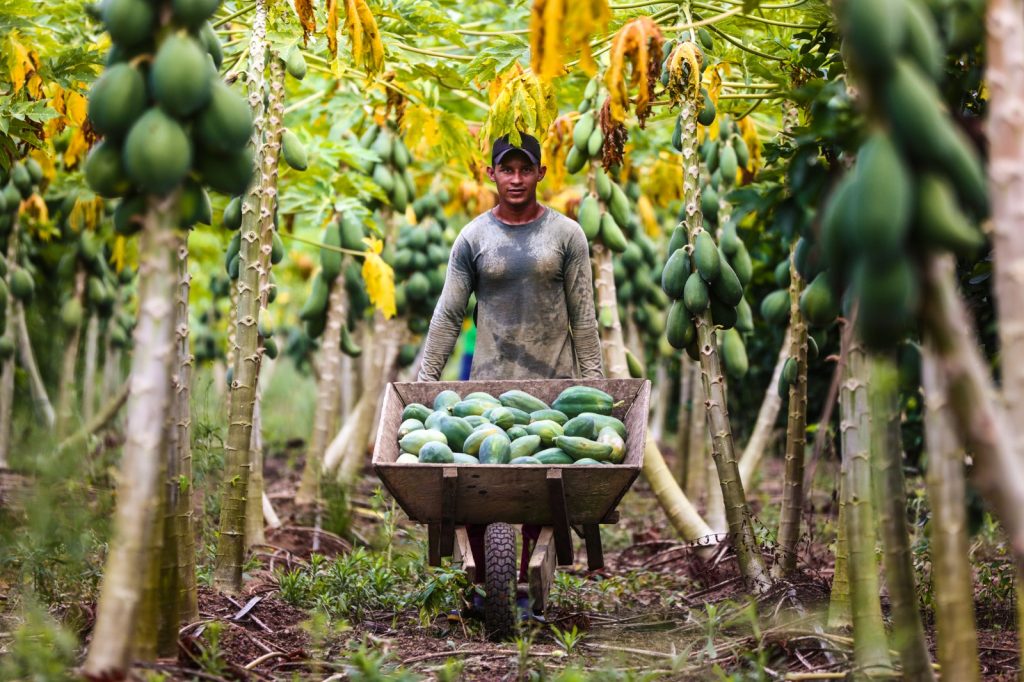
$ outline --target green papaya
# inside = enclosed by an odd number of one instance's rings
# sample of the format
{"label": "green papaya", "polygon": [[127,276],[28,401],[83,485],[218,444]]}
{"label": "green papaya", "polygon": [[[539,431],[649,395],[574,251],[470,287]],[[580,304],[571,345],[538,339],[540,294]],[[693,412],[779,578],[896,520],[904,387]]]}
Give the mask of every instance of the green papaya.
{"label": "green papaya", "polygon": [[573,129],[573,146],[582,152],[587,150],[590,137],[595,129],[596,119],[593,112],[586,112],[577,120]]}
{"label": "green papaya", "polygon": [[858,0],[842,4],[840,16],[841,24],[845,29],[844,38],[849,41],[852,51],[853,61],[869,72],[881,74],[889,69],[903,42],[906,28],[905,1],[881,0]]}
{"label": "green papaya", "polygon": [[232,152],[222,154],[207,152],[200,155],[197,160],[197,168],[206,185],[219,192],[231,195],[239,195],[245,192],[255,173],[255,165],[254,154],[250,146],[246,145]]}
{"label": "green papaya", "polygon": [[713,296],[726,305],[734,307],[743,299],[743,289],[742,284],[725,257],[721,250],[719,250],[720,263],[719,268],[719,274],[710,285],[710,290]]}
{"label": "green papaya", "polygon": [[827,325],[834,321],[839,312],[838,302],[829,285],[826,273],[819,273],[800,295],[799,303],[801,312],[811,325],[819,327]]}
{"label": "green papaya", "polygon": [[377,164],[374,168],[372,175],[373,181],[387,194],[393,193],[395,186],[395,179],[393,175],[386,165],[382,164]]}
{"label": "green papaya", "polygon": [[[332,282],[341,274],[342,268],[342,260],[343,254],[337,251],[325,248],[320,248],[320,257],[322,276],[328,281]],[[329,247],[341,247],[341,236],[337,224],[331,221],[325,228],[321,236],[321,243]]]}
{"label": "green papaya", "polygon": [[448,444],[454,451],[462,451],[466,440],[473,432],[473,427],[462,418],[442,413],[442,415],[438,420],[435,428],[445,435]]}
{"label": "green papaya", "polygon": [[212,208],[209,196],[201,184],[190,178],[186,178],[179,196],[179,224],[186,229],[198,224],[208,225],[212,223]]}
{"label": "green papaya", "polygon": [[604,415],[610,415],[615,404],[613,396],[602,390],[594,387],[582,386],[573,386],[562,391],[550,407],[562,412],[571,418],[583,412],[591,412]]}
{"label": "green papaya", "polygon": [[818,273],[822,271],[824,264],[819,242],[813,242],[809,239],[801,237],[797,242],[794,252],[793,260],[795,269],[804,281],[808,281],[814,278]]}
{"label": "green papaya", "polygon": [[288,166],[298,171],[305,171],[308,167],[308,156],[305,147],[292,130],[287,129],[283,131],[281,139],[281,149],[283,157]]}
{"label": "green papaya", "polygon": [[684,287],[684,293],[682,299],[687,310],[694,315],[699,314],[706,310],[709,304],[709,293],[707,285],[698,272],[692,272],[686,280]]}
{"label": "green papaya", "polygon": [[101,134],[117,139],[123,138],[137,119],[146,111],[147,97],[145,80],[139,70],[129,63],[121,63],[107,68],[90,89],[88,101],[88,117],[94,129]]}
{"label": "green papaya", "polygon": [[589,158],[600,158],[604,140],[603,132],[598,125],[593,131],[588,139],[586,150]]}
{"label": "green papaya", "polygon": [[[438,393],[433,402],[433,407],[435,411],[442,411],[450,413],[453,406],[463,400],[458,393],[453,390],[448,389]],[[462,449],[460,445],[457,449]]]}
{"label": "green papaya", "polygon": [[956,199],[954,189],[946,179],[934,173],[927,173],[919,178],[916,198],[915,227],[917,232],[928,245],[949,249],[959,256],[972,256],[984,245],[984,236],[962,212]]}
{"label": "green papaya", "polygon": [[150,81],[153,95],[163,110],[178,118],[188,117],[206,105],[211,96],[213,79],[209,77],[209,64],[206,51],[201,44],[191,37],[178,34],[171,34],[163,40],[154,58],[150,72]]}
{"label": "green papaya", "polygon": [[698,274],[707,282],[712,282],[719,276],[721,260],[718,249],[710,233],[706,230],[702,230],[697,235],[694,241],[693,260]]}
{"label": "green papaya", "polygon": [[671,254],[676,252],[688,243],[688,237],[685,225],[681,223],[672,229],[673,231],[669,241],[668,252]]}
{"label": "green papaya", "polygon": [[798,364],[796,358],[789,357],[784,364],[779,378],[778,389],[779,396],[783,399],[787,398],[789,389],[797,379],[798,371]]}
{"label": "green papaya", "polygon": [[695,337],[695,328],[690,315],[683,300],[675,300],[670,308],[666,323],[666,337],[672,347],[682,351]]}
{"label": "green papaya", "polygon": [[484,439],[479,448],[478,457],[481,464],[508,464],[511,458],[511,442],[505,433],[499,432],[491,435]]}
{"label": "green papaya", "polygon": [[145,192],[161,195],[165,195],[181,183],[190,170],[192,160],[191,147],[188,137],[178,122],[168,116],[160,108],[151,108],[133,125],[126,139],[123,153],[125,170],[132,182]]}
{"label": "green papaya", "polygon": [[313,278],[313,282],[310,294],[299,313],[299,318],[306,321],[322,316],[327,307],[330,285],[323,277],[318,274]]}
{"label": "green papaya", "polygon": [[530,423],[545,421],[553,421],[560,426],[565,424],[568,420],[567,415],[557,410],[546,408],[548,409],[538,410],[530,413]]}
{"label": "green papaya", "polygon": [[668,259],[662,272],[661,282],[662,288],[667,295],[674,300],[682,298],[684,294],[686,284],[691,272],[689,256],[685,249],[680,248],[673,252]]}
{"label": "green papaya", "polygon": [[[272,233],[272,247],[270,259],[271,264],[275,265],[281,262],[285,255],[286,251],[282,240],[276,228]],[[324,277],[322,273],[320,277]]]}
{"label": "green papaya", "polygon": [[71,297],[61,306],[60,315],[61,322],[66,329],[71,330],[79,328],[82,324],[84,313],[82,305],[80,301],[75,297]]}
{"label": "green papaya", "polygon": [[919,279],[915,273],[913,264],[907,257],[900,257],[888,262],[880,263],[862,262],[853,276],[854,288],[859,295],[859,304],[856,325],[859,336],[869,348],[888,348],[898,343],[914,323],[920,301]]}
{"label": "green papaya", "polygon": [[738,166],[741,169],[745,169],[749,166],[750,160],[750,152],[747,144],[741,135],[736,135],[731,138],[731,143],[736,155]]}
{"label": "green papaya", "polygon": [[631,378],[645,378],[646,372],[643,365],[637,357],[627,348],[625,351],[628,370]]}
{"label": "green papaya", "polygon": [[624,227],[628,225],[630,221],[630,211],[628,198],[619,185],[613,182],[611,198],[608,203],[608,210],[616,222],[620,227]]}
{"label": "green papaya", "polygon": [[709,308],[713,324],[724,329],[730,329],[735,327],[738,317],[735,307],[723,303],[713,295],[710,299]]}
{"label": "green papaya", "polygon": [[768,294],[762,301],[760,309],[762,317],[771,324],[778,324],[786,320],[790,312],[791,301],[788,290],[780,289]]}
{"label": "green papaya", "polygon": [[697,121],[700,125],[709,126],[713,123],[716,117],[716,108],[706,89],[701,88],[702,100],[702,107],[700,112],[697,117]]}
{"label": "green papaya", "polygon": [[580,203],[578,213],[578,220],[581,227],[588,240],[591,241],[596,238],[600,231],[602,221],[600,204],[593,195],[588,193]]}
{"label": "green papaya", "polygon": [[34,280],[28,271],[23,268],[14,268],[10,274],[8,283],[10,291],[14,298],[23,302],[30,300],[34,296],[35,286]]}
{"label": "green papaya", "polygon": [[436,441],[429,441],[421,445],[418,454],[419,463],[444,464],[449,464],[454,463],[454,458],[452,449],[447,444]]}
{"label": "green papaya", "polygon": [[103,22],[113,42],[126,47],[130,47],[144,43],[152,38],[152,30],[156,17],[156,7],[146,0],[103,0],[101,12]]}
{"label": "green papaya", "polygon": [[209,101],[196,117],[192,132],[200,144],[218,152],[232,152],[248,144],[253,131],[253,122],[251,110],[245,99],[220,80],[215,80],[211,91]]}
{"label": "green papaya", "polygon": [[[105,139],[95,146],[90,152],[86,159],[84,170],[86,182],[98,194],[103,197],[115,197],[124,196],[131,188],[131,182],[125,170],[122,159],[122,149],[111,140]],[[21,200],[15,189],[14,203],[8,198],[8,204],[16,207]],[[13,188],[12,184],[7,188]]]}
{"label": "green papaya", "polygon": [[219,71],[223,62],[223,50],[219,39],[209,22],[204,22],[199,31],[199,38],[203,46],[213,61],[214,67]]}
{"label": "green papaya", "polygon": [[502,406],[514,408],[530,413],[542,410],[550,409],[546,403],[524,391],[513,389],[505,392],[497,396]]}
{"label": "green papaya", "polygon": [[576,461],[586,458],[598,461],[608,461],[612,457],[613,451],[612,446],[604,443],[600,443],[586,438],[565,436],[555,437],[555,445]]}
{"label": "green papaya", "polygon": [[744,297],[736,307],[737,320],[736,323],[736,329],[740,332],[748,333],[754,331],[754,325],[751,307]]}
{"label": "green papaya", "polygon": [[861,148],[858,154],[855,182],[850,199],[853,223],[857,226],[856,234],[861,252],[883,260],[900,252],[910,225],[913,207],[914,193],[910,171],[887,133],[880,131],[873,134]]}
{"label": "green papaya", "polygon": [[726,142],[719,149],[719,156],[718,169],[721,174],[722,184],[726,187],[730,187],[734,184],[738,170],[738,159],[734,147]]}
{"label": "green papaya", "polygon": [[581,153],[574,145],[570,149],[566,157],[565,166],[568,173],[572,174],[576,174],[583,168],[587,161],[585,153]]}
{"label": "green papaya", "polygon": [[728,261],[736,275],[742,287],[746,287],[753,275],[753,262],[745,245],[741,240],[736,252]]}
{"label": "green papaya", "polygon": [[404,408],[401,416],[402,420],[415,419],[424,422],[431,415],[432,411],[426,406],[420,403],[409,403]]}
{"label": "green papaya", "polygon": [[934,81],[940,81],[944,65],[945,51],[934,20],[926,4],[915,0],[909,0],[903,3],[905,10],[905,31],[903,49],[916,63],[918,67]]}
{"label": "green papaya", "polygon": [[551,447],[536,453],[533,458],[545,465],[566,464],[573,464],[574,460],[567,454],[559,448]]}
{"label": "green papaya", "polygon": [[513,460],[519,458],[531,456],[539,450],[541,445],[541,438],[537,435],[526,435],[511,441],[510,452],[510,459]]}
{"label": "green papaya", "polygon": [[720,198],[718,193],[712,185],[708,184],[701,191],[701,211],[704,216],[712,222],[717,222],[719,208]]}
{"label": "green papaya", "polygon": [[627,244],[625,236],[619,225],[610,212],[607,212],[601,215],[600,224],[600,236],[603,243],[614,252],[621,253],[625,251]]}
{"label": "green papaya", "polygon": [[355,213],[345,212],[341,214],[340,223],[341,246],[347,249],[359,251],[364,251],[367,245],[362,241],[365,236],[362,222]]}
{"label": "green papaya", "polygon": [[200,28],[213,14],[220,4],[220,0],[173,0],[171,4],[173,15],[175,22],[192,30]]}
{"label": "green papaya", "polygon": [[601,200],[606,202],[610,200],[612,193],[612,181],[601,167],[595,168],[595,188],[598,196]]}
{"label": "green papaya", "polygon": [[677,115],[671,138],[671,145],[674,150],[678,152],[682,152],[682,117]]}
{"label": "green papaya", "polygon": [[288,52],[285,63],[288,74],[299,81],[303,80],[307,72],[307,65],[301,50],[298,45],[294,45]]}
{"label": "green papaya", "polygon": [[455,452],[453,455],[453,459],[455,464],[472,464],[470,465],[480,464],[479,459],[471,455],[464,453]]}

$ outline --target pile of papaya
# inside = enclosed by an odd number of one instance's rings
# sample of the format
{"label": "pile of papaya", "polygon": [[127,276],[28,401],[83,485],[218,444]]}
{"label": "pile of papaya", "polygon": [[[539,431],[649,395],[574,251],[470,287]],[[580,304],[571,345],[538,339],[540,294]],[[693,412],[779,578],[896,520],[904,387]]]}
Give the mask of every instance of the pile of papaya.
{"label": "pile of papaya", "polygon": [[[938,86],[944,73],[945,52],[934,12],[921,0],[863,0],[840,4],[839,18],[846,52],[865,101],[872,102],[866,139],[859,149],[855,166],[834,186],[822,217],[821,254],[829,266],[829,275],[818,288],[827,289],[834,302],[845,288],[844,302],[859,301],[856,325],[861,339],[870,347],[892,347],[916,322],[920,299],[918,258],[923,251],[945,251],[967,258],[977,254],[986,242],[977,224],[989,213],[985,174],[977,149],[944,105]],[[815,279],[806,295],[818,284]]]}
{"label": "pile of papaya", "polygon": [[[374,154],[377,160],[368,160],[360,162],[359,170],[368,175],[386,196],[391,207],[398,213],[405,213],[407,206],[415,202],[415,185],[410,174],[409,167],[412,161],[412,156],[402,139],[389,125],[381,126],[374,124],[368,127],[359,140],[362,147]],[[377,207],[372,205],[371,210]]]}
{"label": "pile of papaya", "polygon": [[105,69],[89,93],[88,116],[94,130],[104,137],[86,159],[85,174],[89,185],[102,197],[123,197],[119,228],[124,234],[142,227],[133,217],[146,212],[146,195],[167,196],[180,189],[180,223],[184,226],[210,220],[210,202],[203,185],[227,194],[240,194],[247,188],[254,171],[253,148],[249,145],[254,125],[248,103],[219,77],[222,49],[209,20],[219,5],[219,0],[106,0],[94,10],[99,16],[112,41]]}
{"label": "pile of papaya", "polygon": [[405,406],[397,436],[401,452],[396,463],[550,465],[579,465],[620,464],[625,460],[627,432],[624,423],[612,415],[613,408],[618,405],[610,394],[594,387],[574,386],[564,390],[550,405],[525,391],[511,390],[495,397],[485,392],[472,392],[463,397],[453,390],[442,391],[435,398],[431,407],[416,402]]}

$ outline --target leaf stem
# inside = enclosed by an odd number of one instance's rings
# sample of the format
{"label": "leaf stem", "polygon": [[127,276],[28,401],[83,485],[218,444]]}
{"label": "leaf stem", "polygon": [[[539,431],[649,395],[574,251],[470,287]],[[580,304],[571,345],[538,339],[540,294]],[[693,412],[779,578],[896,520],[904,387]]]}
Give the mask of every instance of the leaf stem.
{"label": "leaf stem", "polygon": [[775,56],[745,45],[737,40],[731,37],[719,29],[713,26],[709,26],[709,29],[735,46],[745,51],[760,57],[781,62],[786,60],[784,58]]}
{"label": "leaf stem", "polygon": [[278,232],[279,236],[285,238],[321,248],[330,251],[351,255],[357,257],[366,257],[368,252],[363,251],[359,251],[328,245],[292,234],[283,232]]}
{"label": "leaf stem", "polygon": [[756,89],[775,89],[779,87],[779,85],[772,83],[748,83],[732,81],[723,81],[722,86],[726,87]]}
{"label": "leaf stem", "polygon": [[782,98],[785,96],[781,93],[744,94],[742,93],[719,94],[719,100],[751,100],[755,99],[760,100]]}
{"label": "leaf stem", "polygon": [[[741,18],[770,25],[798,29],[817,29],[818,25],[801,24],[769,19],[749,14],[743,14]],[[694,6],[703,9],[719,12],[723,11],[722,7],[700,2],[694,2]]]}
{"label": "leaf stem", "polygon": [[463,35],[478,36],[492,36],[515,35],[528,35],[530,31],[529,29],[504,30],[497,30],[493,31],[489,30],[475,30],[463,28],[458,30],[459,33]]}
{"label": "leaf stem", "polygon": [[219,19],[211,24],[212,28],[217,28],[225,24],[242,15],[250,12],[256,8],[257,3],[253,3],[243,7],[237,11],[223,18]]}
{"label": "leaf stem", "polygon": [[459,61],[473,61],[474,57],[466,55],[450,54],[428,50],[417,48],[401,43],[396,43],[396,46],[400,49],[422,55],[436,57],[442,59],[451,59]]}

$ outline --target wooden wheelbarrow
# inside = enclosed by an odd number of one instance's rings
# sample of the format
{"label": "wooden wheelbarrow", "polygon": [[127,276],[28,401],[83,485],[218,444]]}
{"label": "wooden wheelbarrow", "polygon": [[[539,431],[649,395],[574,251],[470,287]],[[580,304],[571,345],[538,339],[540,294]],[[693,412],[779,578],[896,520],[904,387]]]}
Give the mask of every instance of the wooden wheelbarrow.
{"label": "wooden wheelbarrow", "polygon": [[[570,566],[574,563],[573,530],[585,540],[588,568],[595,571],[604,565],[599,525],[618,522],[616,507],[642,469],[650,394],[650,381],[638,379],[610,379],[602,380],[559,380],[392,383],[387,386],[373,457],[374,470],[410,520],[428,525],[428,558],[431,565],[440,565],[442,557],[452,556],[475,582],[478,574],[465,525],[485,523],[485,624],[491,637],[510,636],[518,619],[515,597],[518,573],[515,531],[510,524],[531,524],[543,526],[529,562],[529,593],[534,613],[544,613],[556,565]],[[398,463],[398,431],[404,407],[412,402],[432,406],[435,395],[448,388],[462,395],[482,390],[496,397],[511,389],[523,390],[550,404],[566,388],[578,385],[598,387],[622,403],[612,413],[625,423],[627,431],[625,460],[619,465],[499,465]]]}

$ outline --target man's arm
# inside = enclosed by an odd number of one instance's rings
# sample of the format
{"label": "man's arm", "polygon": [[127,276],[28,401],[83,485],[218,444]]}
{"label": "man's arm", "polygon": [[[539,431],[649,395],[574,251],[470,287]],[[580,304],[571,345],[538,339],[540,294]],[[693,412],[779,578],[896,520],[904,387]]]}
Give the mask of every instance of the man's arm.
{"label": "man's arm", "polygon": [[452,351],[460,333],[468,301],[473,289],[472,262],[469,246],[464,238],[460,235],[453,246],[449,261],[443,290],[435,307],[425,342],[420,370],[416,381],[438,381]]}
{"label": "man's arm", "polygon": [[582,229],[577,228],[569,241],[564,268],[564,285],[573,342],[580,369],[581,379],[604,379],[601,349],[594,304],[594,294],[588,244]]}

